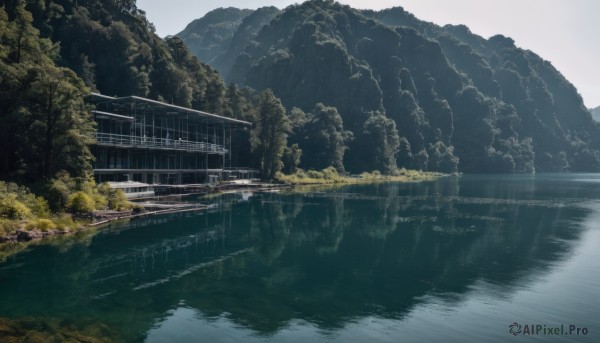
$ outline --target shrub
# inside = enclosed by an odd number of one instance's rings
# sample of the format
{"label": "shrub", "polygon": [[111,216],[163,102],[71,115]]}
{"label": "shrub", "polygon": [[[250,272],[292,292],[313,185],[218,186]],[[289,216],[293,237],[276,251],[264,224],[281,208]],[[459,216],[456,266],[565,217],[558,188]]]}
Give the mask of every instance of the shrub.
{"label": "shrub", "polygon": [[71,215],[65,214],[53,220],[53,221],[56,226],[56,229],[62,231],[66,231],[74,229],[78,226],[74,221]]}
{"label": "shrub", "polygon": [[84,214],[93,212],[95,209],[95,202],[90,196],[83,192],[79,191],[72,195],[69,200],[69,206],[68,206],[70,210],[76,213]]}
{"label": "shrub", "polygon": [[50,208],[48,202],[42,197],[35,197],[35,199],[33,203],[29,205],[33,214],[38,217],[41,218],[48,218],[52,215],[51,214]]}
{"label": "shrub", "polygon": [[16,233],[16,232],[19,228],[19,223],[15,221],[11,220],[4,219],[0,219],[0,235],[10,235]]}
{"label": "shrub", "polygon": [[47,193],[50,208],[55,212],[60,212],[64,210],[68,205],[69,201],[70,191],[68,185],[59,179],[51,180]]}
{"label": "shrub", "polygon": [[374,171],[370,173],[368,172],[361,173],[360,176],[362,179],[375,181],[376,180],[381,180],[383,177],[381,173],[377,170]]}
{"label": "shrub", "polygon": [[3,195],[0,199],[0,218],[14,220],[19,220],[29,218],[32,214],[30,209],[17,199],[16,194],[11,193]]}
{"label": "shrub", "polygon": [[309,178],[318,179],[323,179],[323,173],[313,170],[309,170],[307,173],[307,174]]}
{"label": "shrub", "polygon": [[[0,181],[0,200],[3,204],[2,207],[5,213],[0,215],[2,217],[12,219],[21,219],[29,217],[33,214],[38,217],[49,217],[50,213],[50,210],[46,201],[41,197],[36,197],[27,187],[16,185],[18,184]],[[27,209],[23,209],[24,205]],[[15,203],[16,200],[19,203]]]}
{"label": "shrub", "polygon": [[323,177],[327,180],[338,180],[340,177],[337,171],[334,167],[328,167],[328,168],[322,170]]}
{"label": "shrub", "polygon": [[52,221],[48,219],[36,219],[30,221],[25,225],[25,229],[27,230],[31,230],[36,229],[42,231],[46,231],[53,230],[57,228],[57,225]]}
{"label": "shrub", "polygon": [[125,192],[119,189],[112,192],[111,191],[111,196],[108,198],[109,208],[113,210],[123,211],[126,210],[133,208],[133,204],[131,203],[127,200]]}
{"label": "shrub", "polygon": [[92,198],[95,204],[95,209],[103,209],[107,207],[109,201],[108,201],[106,192],[105,188],[108,187],[110,188],[107,183],[103,183],[97,186],[93,179],[86,179],[81,181],[78,190],[82,191],[88,195]]}
{"label": "shrub", "polygon": [[304,170],[300,169],[298,169],[295,174],[298,178],[303,179],[301,178],[306,178],[307,176],[306,172]]}
{"label": "shrub", "polygon": [[285,178],[286,176],[285,174],[280,171],[277,171],[274,176],[275,179],[277,180],[281,180]]}
{"label": "shrub", "polygon": [[97,193],[99,192],[95,192],[91,194],[91,197],[95,204],[95,208],[98,209],[103,209],[107,207],[108,205],[108,201],[106,197],[101,194]]}
{"label": "shrub", "polygon": [[125,193],[123,190],[111,188],[107,183],[104,183],[98,186],[99,195],[100,193],[106,200],[108,208],[112,210],[116,210],[120,211],[132,209],[134,206],[134,204],[128,201]]}

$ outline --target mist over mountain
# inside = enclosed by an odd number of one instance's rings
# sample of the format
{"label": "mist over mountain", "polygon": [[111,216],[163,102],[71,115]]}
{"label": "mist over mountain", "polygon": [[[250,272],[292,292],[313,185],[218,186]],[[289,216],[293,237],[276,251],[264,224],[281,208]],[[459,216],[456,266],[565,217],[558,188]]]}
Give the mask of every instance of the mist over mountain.
{"label": "mist over mountain", "polygon": [[599,121],[600,121],[600,106],[593,109],[590,109],[590,112],[594,120]]}
{"label": "mist over mountain", "polygon": [[254,12],[252,10],[232,8],[218,8],[208,13],[200,19],[195,20],[188,24],[184,30],[176,35],[185,41],[190,51],[196,55],[199,59],[207,63],[214,63],[216,58],[226,51],[226,47],[230,44],[231,40],[238,29],[243,19]]}
{"label": "mist over mountain", "polygon": [[254,11],[229,8],[225,9],[221,8],[212,11],[203,17],[190,23],[181,33],[177,34],[188,46],[192,52],[201,60],[210,64],[221,73],[231,69],[236,57],[242,52],[246,46],[257,34],[260,30],[279,14],[280,10],[275,7],[263,7]]}
{"label": "mist over mountain", "polygon": [[[236,50],[229,50],[227,58],[235,61],[231,65],[214,62],[226,79],[258,90],[271,88],[289,110],[293,107],[309,112],[318,102],[336,109],[343,121],[343,129],[352,133],[344,159],[344,164],[349,171],[362,171],[367,164],[383,171],[399,166],[430,170],[476,172],[600,171],[600,131],[575,88],[547,61],[530,51],[516,47],[512,39],[499,35],[486,39],[474,34],[465,26],[440,26],[420,20],[400,7],[379,11],[359,10],[331,1],[313,0],[287,8],[259,29],[255,25],[256,35],[237,35]],[[214,48],[221,54],[231,43],[224,41],[223,46]]]}

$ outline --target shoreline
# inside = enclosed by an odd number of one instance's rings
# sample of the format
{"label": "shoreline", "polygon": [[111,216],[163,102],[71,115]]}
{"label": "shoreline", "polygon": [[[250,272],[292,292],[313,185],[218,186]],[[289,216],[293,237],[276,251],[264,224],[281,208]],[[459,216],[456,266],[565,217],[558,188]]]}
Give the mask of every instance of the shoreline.
{"label": "shoreline", "polygon": [[96,211],[88,216],[75,217],[78,228],[69,230],[29,230],[25,229],[27,221],[20,222],[18,229],[14,233],[7,235],[0,235],[0,246],[7,244],[12,244],[25,243],[33,241],[38,241],[51,237],[72,235],[96,228],[115,221],[133,219],[166,214],[198,211],[202,211],[210,209],[210,205],[176,202],[173,204],[161,204],[161,199],[176,198],[195,195],[203,195],[208,196],[249,191],[260,192],[270,191],[293,188],[293,185],[286,184],[256,183],[249,187],[243,184],[239,184],[243,187],[236,188],[229,184],[224,185],[210,191],[196,192],[181,194],[162,195],[144,199],[145,200],[154,199],[158,201],[146,204],[142,207],[142,211],[137,213],[133,210],[119,211],[112,211],[102,210]]}
{"label": "shoreline", "polygon": [[175,204],[160,204],[161,198],[173,198],[197,195],[212,196],[243,192],[273,192],[283,190],[294,190],[307,186],[339,186],[399,182],[416,182],[431,181],[446,175],[437,173],[428,173],[420,178],[411,178],[404,176],[382,176],[375,178],[361,178],[347,177],[335,180],[318,179],[304,180],[310,182],[299,182],[295,183],[280,179],[281,184],[265,183],[254,183],[251,188],[243,184],[238,188],[231,184],[227,184],[207,192],[195,192],[183,194],[174,194],[152,197],[158,201],[141,207],[155,210],[143,211],[136,213],[132,210],[120,211],[96,211],[88,217],[73,218],[77,220],[87,219],[92,222],[77,222],[79,225],[77,229],[69,230],[26,230],[25,226],[27,222],[23,222],[14,234],[0,236],[0,245],[24,243],[41,240],[52,237],[74,235],[115,221],[132,219],[167,214],[208,210],[212,206],[201,204],[193,204],[180,202]]}
{"label": "shoreline", "polygon": [[412,174],[391,175],[369,174],[355,177],[349,176],[334,176],[334,178],[315,178],[307,176],[300,178],[293,175],[284,175],[279,177],[279,181],[285,182],[293,186],[315,186],[324,185],[322,186],[338,185],[342,186],[347,185],[358,185],[365,184],[388,183],[396,182],[400,183],[419,182],[438,180],[438,178],[453,175],[434,172],[416,172]]}

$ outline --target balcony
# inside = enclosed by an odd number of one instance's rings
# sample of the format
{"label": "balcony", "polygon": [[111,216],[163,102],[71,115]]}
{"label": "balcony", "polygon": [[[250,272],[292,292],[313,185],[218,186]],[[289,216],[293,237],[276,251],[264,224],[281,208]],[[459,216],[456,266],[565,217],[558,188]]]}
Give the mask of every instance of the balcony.
{"label": "balcony", "polygon": [[96,132],[96,144],[100,146],[106,146],[126,148],[151,149],[184,151],[189,152],[197,152],[219,154],[224,154],[228,151],[221,145],[205,142],[195,142],[187,140],[151,137],[140,137]]}

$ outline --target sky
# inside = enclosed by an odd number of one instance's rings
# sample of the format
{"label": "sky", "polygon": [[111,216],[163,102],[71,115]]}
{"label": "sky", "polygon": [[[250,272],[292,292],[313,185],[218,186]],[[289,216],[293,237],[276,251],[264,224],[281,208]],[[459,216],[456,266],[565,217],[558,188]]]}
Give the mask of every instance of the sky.
{"label": "sky", "polygon": [[[515,40],[516,46],[533,51],[553,64],[578,90],[588,108],[600,106],[600,5],[600,0],[371,0],[367,1],[351,0],[338,1],[356,8],[382,9],[399,6],[412,13],[419,19],[442,25],[449,24],[466,24],[472,32],[487,38],[496,34],[502,34]],[[183,30],[188,23],[219,7],[257,8],[264,6],[274,6],[282,8],[301,1],[287,0],[248,0],[244,1],[222,0],[137,0],[138,7],[146,12],[148,19],[156,25],[157,32],[161,37],[176,34]]]}

